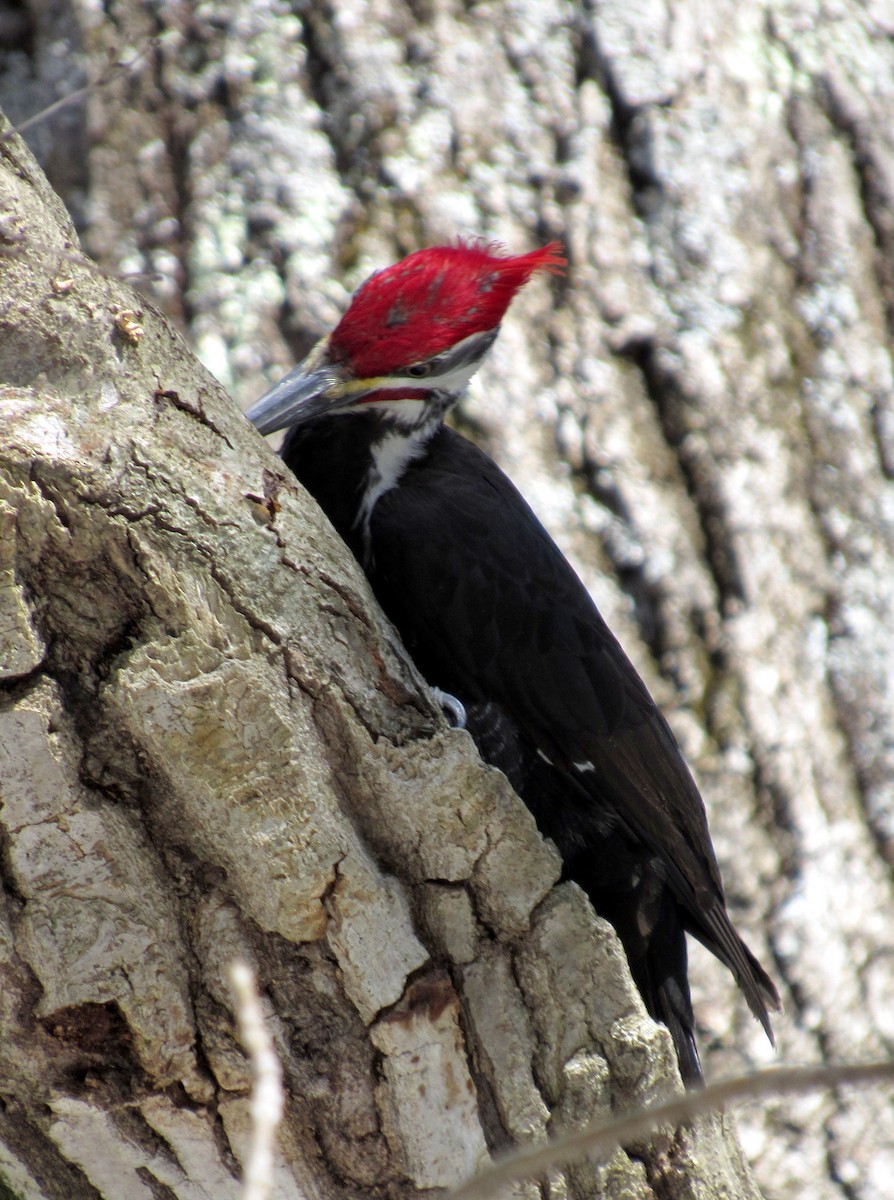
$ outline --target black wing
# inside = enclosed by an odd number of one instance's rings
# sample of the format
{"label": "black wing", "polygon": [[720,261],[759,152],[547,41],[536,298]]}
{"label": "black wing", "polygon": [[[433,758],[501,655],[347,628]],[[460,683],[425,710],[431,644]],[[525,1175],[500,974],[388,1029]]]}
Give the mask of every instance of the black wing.
{"label": "black wing", "polygon": [[399,485],[379,499],[371,519],[372,560],[366,566],[378,596],[426,679],[460,698],[468,708],[495,706],[516,725],[522,743],[562,774],[569,785],[562,797],[563,815],[539,820],[568,860],[577,830],[593,822],[603,830],[617,828],[654,858],[682,910],[683,924],[725,962],[735,975],[754,1013],[770,1034],[767,1005],[779,1005],[775,987],[729,923],[702,799],[663,715],[573,570],[512,483],[484,453],[449,429],[440,430],[422,463],[411,465]]}

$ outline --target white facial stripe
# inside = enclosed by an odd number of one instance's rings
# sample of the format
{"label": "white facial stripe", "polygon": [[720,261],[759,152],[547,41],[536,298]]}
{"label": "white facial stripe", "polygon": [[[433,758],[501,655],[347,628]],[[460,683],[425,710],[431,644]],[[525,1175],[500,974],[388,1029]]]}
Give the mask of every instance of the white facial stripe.
{"label": "white facial stripe", "polygon": [[353,390],[366,392],[379,391],[404,391],[411,388],[422,391],[442,391],[456,394],[464,389],[480,364],[479,360],[460,364],[455,368],[440,373],[436,371],[422,378],[417,378],[407,375],[392,375],[363,381],[363,388],[357,387]]}
{"label": "white facial stripe", "polygon": [[[379,412],[385,411],[397,418],[401,424],[408,426],[417,426],[422,419],[426,403],[422,398],[414,398],[400,397],[399,391],[395,391],[394,398],[384,397],[370,402],[369,407]],[[364,406],[361,404],[354,407],[353,411],[362,413]]]}
{"label": "white facial stripe", "polygon": [[[430,374],[419,377],[399,373],[392,375],[345,381],[340,390],[341,397],[350,403],[354,398],[377,391],[401,392],[411,388],[422,391],[436,391],[455,396],[462,392],[480,365],[498,333],[498,328],[470,335],[437,357],[437,362]],[[377,406],[391,406],[396,401],[386,400],[376,400]]]}
{"label": "white facial stripe", "polygon": [[452,393],[458,393],[465,389],[469,381],[479,367],[481,359],[477,359],[470,362],[462,363],[443,374],[435,372],[427,379],[428,384],[440,390]]}

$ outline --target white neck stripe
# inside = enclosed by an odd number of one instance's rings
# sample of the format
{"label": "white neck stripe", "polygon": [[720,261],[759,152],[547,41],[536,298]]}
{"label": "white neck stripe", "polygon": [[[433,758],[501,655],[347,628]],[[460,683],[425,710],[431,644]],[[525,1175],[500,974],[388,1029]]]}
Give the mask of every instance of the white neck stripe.
{"label": "white neck stripe", "polygon": [[[364,543],[364,559],[368,561],[370,549],[370,533],[369,524],[374,507],[382,495],[398,485],[408,466],[423,455],[429,440],[440,424],[440,417],[436,416],[434,420],[423,424],[411,432],[395,427],[386,431],[383,437],[371,446],[372,460],[368,474],[365,490],[354,525],[361,525]],[[404,400],[395,402],[405,405],[416,404],[421,411],[425,402]]]}

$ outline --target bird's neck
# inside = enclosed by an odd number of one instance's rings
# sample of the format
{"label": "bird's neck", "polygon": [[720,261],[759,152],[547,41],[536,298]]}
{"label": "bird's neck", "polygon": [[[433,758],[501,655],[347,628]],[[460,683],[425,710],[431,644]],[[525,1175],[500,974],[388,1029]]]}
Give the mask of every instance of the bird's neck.
{"label": "bird's neck", "polygon": [[409,464],[425,457],[431,438],[442,422],[438,419],[409,430],[396,426],[384,429],[381,438],[370,443],[370,458],[365,487],[355,520],[362,533],[367,550],[369,543],[369,522],[375,505],[381,496],[399,484]]}
{"label": "bird's neck", "polygon": [[362,563],[367,563],[370,551],[370,520],[376,504],[385,493],[398,486],[407,468],[425,456],[432,438],[441,426],[443,413],[433,412],[430,420],[417,423],[411,427],[384,419],[372,411],[334,416],[306,428],[297,428],[289,433],[281,451],[285,462],[320,504],[336,529]]}

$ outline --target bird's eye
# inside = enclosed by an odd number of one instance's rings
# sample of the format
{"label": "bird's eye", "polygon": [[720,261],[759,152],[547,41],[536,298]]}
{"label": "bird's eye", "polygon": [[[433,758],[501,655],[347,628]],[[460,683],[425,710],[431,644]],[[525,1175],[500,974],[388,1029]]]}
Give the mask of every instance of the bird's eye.
{"label": "bird's eye", "polygon": [[407,367],[406,374],[413,378],[423,378],[429,375],[432,369],[432,364],[428,362],[420,362]]}

